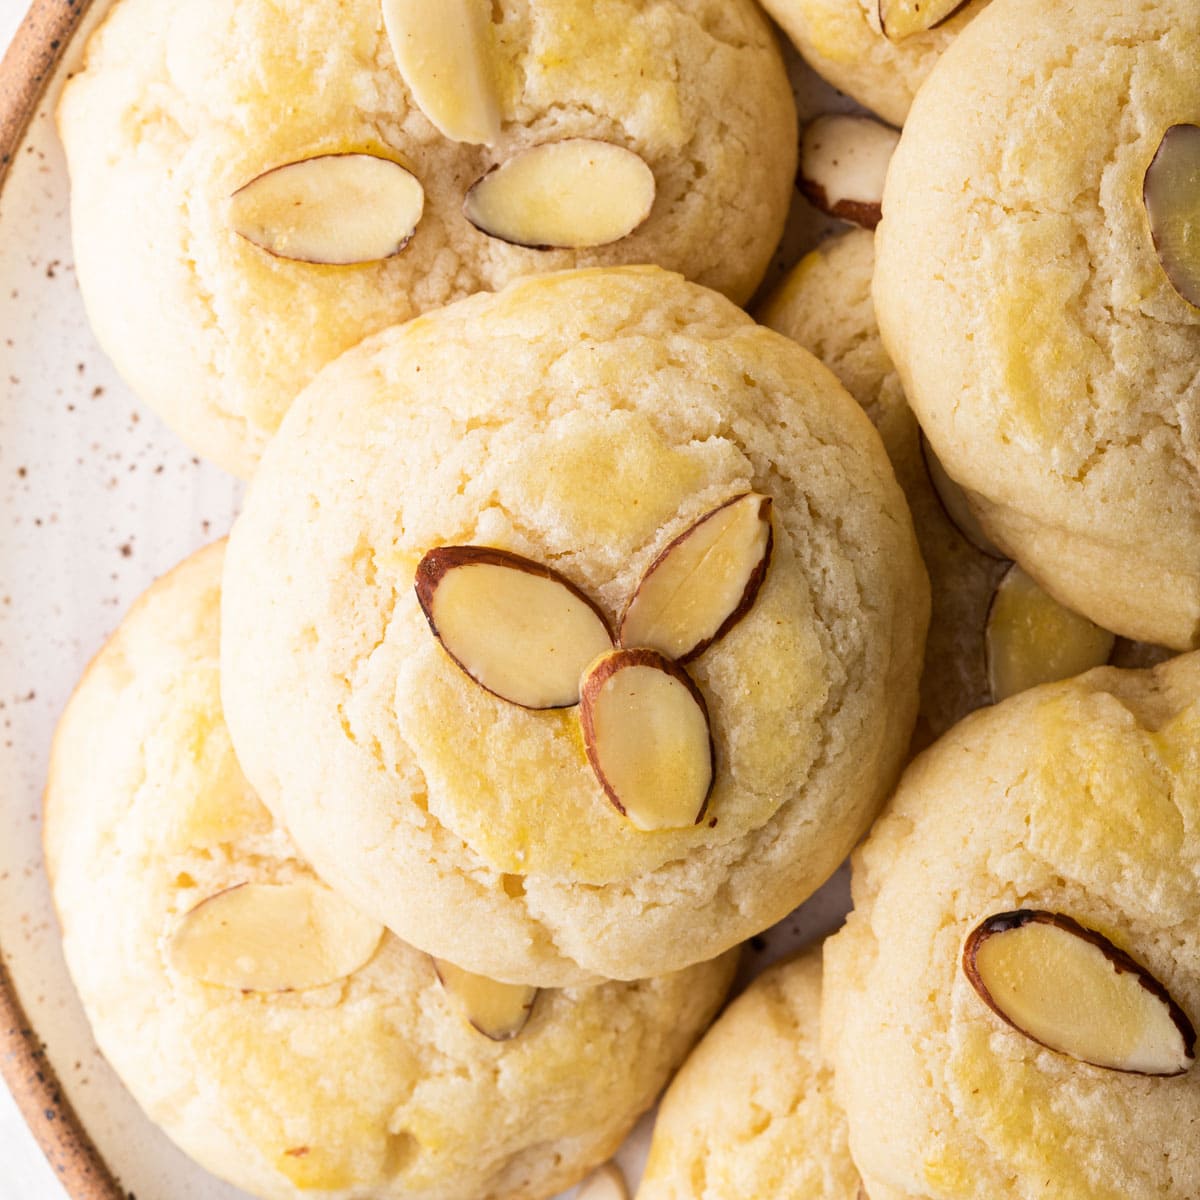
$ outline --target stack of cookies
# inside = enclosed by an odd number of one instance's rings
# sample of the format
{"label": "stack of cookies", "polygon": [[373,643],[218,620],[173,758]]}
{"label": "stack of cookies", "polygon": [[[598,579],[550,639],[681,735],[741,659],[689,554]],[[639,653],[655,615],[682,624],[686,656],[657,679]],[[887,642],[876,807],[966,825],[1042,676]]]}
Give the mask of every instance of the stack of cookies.
{"label": "stack of cookies", "polygon": [[[855,846],[853,914],[832,941],[759,977],[687,1060],[662,1103],[642,1200],[965,1200],[1200,1196],[1200,1077],[1190,1075],[1200,1003],[1200,654],[1200,587],[1200,14],[1192,0],[995,1],[773,0],[768,6],[811,64],[904,131],[860,113],[818,117],[798,140],[795,102],[770,24],[749,0],[117,0],[61,100],[80,282],[99,338],[134,389],[202,453],[252,480],[230,539],[204,549],[150,588],[87,671],[59,726],[46,799],[46,851],[70,968],[102,1049],[152,1119],[199,1162],[257,1197],[543,1199],[576,1183],[613,1153],[720,1010],[740,945],[804,904]],[[799,145],[802,189],[825,211],[865,226],[821,243],[748,315],[787,218]],[[592,1194],[621,1197],[620,1176],[598,1174]]]}

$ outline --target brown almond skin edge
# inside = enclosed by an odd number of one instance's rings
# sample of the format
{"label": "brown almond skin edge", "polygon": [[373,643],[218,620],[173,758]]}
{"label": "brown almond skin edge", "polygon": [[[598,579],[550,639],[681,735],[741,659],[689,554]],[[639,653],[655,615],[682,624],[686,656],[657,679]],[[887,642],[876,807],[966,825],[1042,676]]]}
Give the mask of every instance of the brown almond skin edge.
{"label": "brown almond skin edge", "polygon": [[[468,1024],[483,1036],[494,1042],[502,1042],[514,1039],[524,1030],[530,1019],[541,989],[536,989],[530,1001],[524,1008],[524,1017],[520,1025],[510,1031],[498,1036],[484,1029],[473,1020],[468,1017]],[[427,955],[433,967],[435,975],[444,992],[449,993],[450,989],[442,975],[435,957],[431,955]]]}
{"label": "brown almond skin edge", "polygon": [[[321,260],[298,258],[280,254],[248,238],[242,234],[237,235],[271,257],[283,262],[300,262],[310,265],[337,268],[353,268],[367,266],[396,257],[406,249],[415,235],[417,226],[396,245],[384,258],[357,260],[346,262],[328,262]],[[276,172],[317,158],[370,157],[393,163],[410,174],[414,174],[401,163],[384,155],[373,154],[368,151],[345,151],[319,155],[314,155],[307,159],[298,159],[291,162],[277,164],[249,180],[230,194],[230,200],[263,178]]]}
{"label": "brown almond skin edge", "polygon": [[[545,565],[508,551],[492,547],[460,545],[439,547],[426,552],[418,564],[415,575],[414,588],[418,601],[432,633],[452,661],[476,684],[505,702],[530,711],[549,711],[549,709],[532,709],[494,691],[475,678],[444,643],[432,614],[432,604],[435,591],[448,571],[459,566],[480,564],[504,566],[556,582],[586,604],[598,617],[610,640],[614,640],[608,620],[594,601],[564,576]],[[551,708],[570,708],[571,703]]]}
{"label": "brown almond skin edge", "polygon": [[797,185],[804,196],[819,211],[869,230],[875,230],[882,217],[881,203],[843,199],[831,205],[822,185],[802,175],[797,175]]}
{"label": "brown almond skin edge", "polygon": [[487,237],[492,238],[499,242],[525,249],[541,252],[546,252],[562,248],[539,243],[514,242],[488,230],[477,224],[467,211],[467,201],[476,188],[499,169],[502,164],[494,164],[468,188],[465,194],[462,209],[462,215],[469,224]]}
{"label": "brown almond skin edge", "polygon": [[[916,36],[920,33],[935,30],[948,21],[968,4],[971,0],[961,0],[938,20],[908,36]],[[895,39],[888,34],[885,19],[884,6],[884,0],[879,0],[878,11],[881,31],[888,40],[895,42],[906,40],[906,38]]]}
{"label": "brown almond skin edge", "polygon": [[[515,241],[506,238],[477,224],[467,211],[469,197],[477,187],[506,164],[495,163],[466,190],[461,213],[467,222],[486,236],[508,245],[541,252],[572,248],[573,247]],[[620,238],[600,245],[612,245],[630,236],[648,220],[653,210],[653,202],[651,207],[636,225]],[[530,151],[538,149],[540,145],[554,144],[554,142],[537,144],[519,152],[514,158]],[[561,141],[596,140],[581,138],[566,138]],[[590,247],[594,249],[601,247]]]}
{"label": "brown almond skin edge", "polygon": [[693,824],[699,825],[706,815],[716,775],[715,749],[711,734],[711,722],[703,694],[683,669],[675,662],[654,650],[642,647],[617,649],[605,656],[586,676],[582,684],[579,716],[586,755],[596,777],[610,801],[622,816],[627,816],[626,810],[601,769],[595,749],[595,733],[593,717],[593,704],[603,684],[621,669],[633,666],[648,666],[662,670],[685,686],[702,710],[709,733],[708,741],[710,772],[709,787]]}
{"label": "brown almond skin edge", "polygon": [[[1065,914],[1033,909],[1020,909],[996,914],[985,919],[967,936],[962,955],[963,971],[971,985],[986,1005],[1007,1024],[1039,1045],[1046,1045],[1010,1019],[994,1002],[978,971],[976,956],[979,946],[990,937],[1036,922],[1054,925],[1098,947],[1119,973],[1132,973],[1140,985],[1165,1004],[1172,1020],[1181,1034],[1188,1059],[1194,1061],[1195,1031],[1188,1017],[1163,985],[1144,967],[1098,932],[1084,926]],[[1150,1077],[1172,1077],[1186,1073],[1191,1067],[1190,1063],[1178,1071],[1162,1074],[1089,1063],[1097,1068]],[[1066,1053],[1053,1047],[1045,1046],[1056,1053]]]}
{"label": "brown almond skin edge", "polygon": [[1142,198],[1150,229],[1151,240],[1161,267],[1169,282],[1178,295],[1194,308],[1200,309],[1200,295],[1185,290],[1163,256],[1163,250],[1153,221],[1150,217],[1150,192],[1152,173],[1168,141],[1176,130],[1196,130],[1200,128],[1194,123],[1176,123],[1166,129],[1155,153],[1147,167],[1143,179]]}
{"label": "brown almond skin edge", "polygon": [[[692,661],[733,628],[752,607],[763,582],[772,557],[774,544],[773,525],[770,520],[773,504],[771,497],[764,497],[759,512],[760,518],[768,522],[768,537],[762,558],[748,579],[740,600],[711,637],[698,643],[673,661],[683,664]],[[707,513],[671,541],[647,568],[619,620],[617,642],[622,645],[623,629],[627,614],[643,584],[668,556],[673,549],[696,529],[725,508],[753,493],[744,492],[730,498]],[[689,677],[684,674],[683,679],[699,700],[707,718],[707,709]]]}

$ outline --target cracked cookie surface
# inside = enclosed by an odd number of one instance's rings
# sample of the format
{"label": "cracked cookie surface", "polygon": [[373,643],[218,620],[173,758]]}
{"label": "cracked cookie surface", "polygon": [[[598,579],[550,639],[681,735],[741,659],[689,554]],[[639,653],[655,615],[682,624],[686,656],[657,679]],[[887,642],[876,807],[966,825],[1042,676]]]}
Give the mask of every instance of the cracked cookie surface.
{"label": "cracked cookie surface", "polygon": [[[652,267],[541,276],[450,307],[372,339],[328,368],[298,402],[265,460],[232,537],[225,596],[224,697],[241,762],[268,804],[279,813],[321,872],[408,940],[490,976],[548,984],[600,975],[635,979],[708,957],[782,917],[830,874],[869,821],[898,766],[912,724],[928,593],[907,510],[877,435],[853,401],[814,358],[712,293]],[[754,604],[732,629],[687,665],[708,709],[718,764],[704,821],[683,829],[640,832],[615,810],[589,767],[573,709],[531,712],[485,691],[459,668],[431,634],[412,587],[418,561],[431,547],[469,543],[494,547],[552,567],[599,606],[611,626],[648,566],[672,539],[721,502],[750,490],[772,498],[774,552]]]}
{"label": "cracked cookie surface", "polygon": [[826,240],[797,265],[758,314],[765,324],[794,339],[828,365],[864,408],[881,435],[912,512],[918,539],[931,582],[932,608],[922,681],[921,712],[914,740],[915,749],[922,748],[971,711],[990,701],[983,639],[993,591],[1009,564],[980,551],[952,523],[930,480],[917,421],[906,401],[897,374],[882,345],[871,296],[871,282],[875,261],[873,232],[856,228]]}
{"label": "cracked cookie surface", "polygon": [[716,1010],[735,968],[735,955],[652,981],[538,993],[529,1021],[511,1041],[492,1041],[466,1023],[440,984],[431,958],[385,933],[368,960],[340,979],[288,991],[254,991],[206,983],[183,971],[170,946],[184,916],[208,898],[235,896],[238,885],[321,887],[291,840],[264,809],[237,766],[223,717],[218,686],[218,612],[223,546],[217,543],[188,560],[148,590],[92,664],[69,704],[55,742],[46,797],[46,850],[68,963],[102,1051],[152,1119],[201,1164],[253,1194],[276,1200],[370,1196],[398,1200],[471,1200],[482,1195],[531,1200],[564,1190],[613,1152]]}
{"label": "cracked cookie surface", "polygon": [[761,974],[729,1007],[691,1054],[661,1101],[646,1169],[636,1200],[861,1200],[860,1181],[848,1152],[845,1120],[834,1099],[832,1071],[820,1052],[821,950],[818,946]]}
{"label": "cracked cookie surface", "polygon": [[[490,7],[501,102],[501,135],[491,148],[453,142],[439,133],[414,104],[392,56],[378,0],[219,0],[119,0],[89,43],[84,68],[66,85],[58,115],[71,173],[73,234],[79,280],[97,337],[132,387],[199,451],[238,474],[248,474],[295,395],[323,365],[368,334],[476,291],[497,289],[517,276],[578,266],[653,261],[744,301],[757,285],[783,228],[796,156],[795,108],[773,34],[750,0],[554,0],[505,0]],[[399,160],[415,174],[426,192],[424,215],[404,252],[379,263],[336,267],[280,259],[238,237],[229,225],[229,196],[266,170],[298,159],[360,150]],[[466,192],[486,171],[530,146],[570,138],[601,138],[636,152],[654,173],[658,194],[649,219],[629,237],[598,249],[544,251],[509,245],[476,229],[461,212]]]}
{"label": "cracked cookie surface", "polygon": [[878,235],[874,293],[883,339],[924,430],[949,473],[966,488],[990,536],[1060,602],[1121,635],[1183,650],[1200,644],[1200,312],[1172,288],[1155,251],[1143,197],[1143,180],[1168,126],[1200,122],[1195,66],[1200,50],[1200,10],[1189,0],[1144,4],[994,0],[949,49],[920,92],[892,161]]}
{"label": "cracked cookie surface", "polygon": [[[853,910],[844,929],[826,943],[822,1035],[849,1124],[851,1150],[872,1200],[1113,1200],[1138,1195],[1183,1200],[1200,1190],[1200,1154],[1192,1132],[1200,1121],[1200,1077],[1195,1069],[1167,1079],[1098,1068],[1045,1047],[1006,1023],[983,1002],[960,965],[966,938],[983,918],[1024,908],[1063,914],[1108,939],[1146,969],[1194,1021],[1200,1013],[1200,929],[1194,880],[1200,867],[1200,654],[1191,653],[1146,672],[1101,668],[1067,682],[1042,686],[969,717],[909,766],[896,794],[853,859]],[[1088,1011],[1086,1000],[1071,1010],[1077,1020]]]}
{"label": "cracked cookie surface", "polygon": [[943,52],[974,17],[985,8],[989,0],[972,0],[936,28],[893,42],[882,32],[879,0],[764,0],[763,6],[778,23],[803,57],[823,78],[899,128],[904,123],[914,95]]}

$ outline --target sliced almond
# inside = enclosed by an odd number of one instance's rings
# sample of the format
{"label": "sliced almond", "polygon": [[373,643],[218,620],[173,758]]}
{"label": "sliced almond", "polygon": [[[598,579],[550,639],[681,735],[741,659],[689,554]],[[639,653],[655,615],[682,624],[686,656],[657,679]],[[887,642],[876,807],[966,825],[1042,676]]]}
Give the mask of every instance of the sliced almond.
{"label": "sliced almond", "polygon": [[616,1163],[608,1162],[595,1170],[580,1184],[575,1200],[628,1200],[628,1190],[624,1174]]}
{"label": "sliced almond", "polygon": [[418,601],[434,633],[453,660],[476,682],[502,699],[532,709],[564,707],[579,703],[580,674],[593,659],[613,646],[612,638],[603,615],[588,597],[554,570],[506,551],[478,546],[453,546],[430,550],[418,564],[415,584]]}
{"label": "sliced almond", "polygon": [[243,884],[213,895],[195,906],[182,918],[168,945],[168,960],[174,969],[201,982],[245,991],[277,992],[319,987],[353,974],[372,958],[383,934],[383,926],[361,913],[328,888],[311,880],[286,884]]}
{"label": "sliced almond", "polygon": [[422,113],[446,137],[456,142],[493,145],[501,134],[501,105],[493,52],[490,0],[382,0],[383,21],[400,74]]}
{"label": "sliced almond", "polygon": [[709,512],[672,541],[658,556],[644,574],[621,619],[618,640],[625,647],[647,646],[680,662],[696,656],[731,629],[752,606],[766,573],[773,545],[770,498],[753,492],[736,496]]}
{"label": "sliced almond", "polygon": [[433,958],[434,968],[445,992],[466,1020],[479,1032],[494,1041],[508,1041],[522,1031],[530,1017],[538,989],[530,986],[507,984],[469,972],[442,959]]}
{"label": "sliced almond", "polygon": [[1102,935],[1062,914],[1024,909],[989,916],[966,938],[962,961],[964,973],[984,1002],[1006,1022],[1038,1043],[1097,1067],[1147,1075],[1177,1075],[1189,1069],[1194,1060],[1195,1033],[1188,1018],[1157,979]]}
{"label": "sliced almond", "polygon": [[1200,308],[1200,126],[1193,124],[1177,124],[1168,128],[1145,174],[1143,196],[1154,246],[1165,273],[1174,288],[1192,306]]}
{"label": "sliced almond", "polygon": [[847,114],[823,114],[809,122],[803,131],[798,181],[801,191],[812,204],[825,213],[873,230],[880,221],[882,198],[887,169],[899,138],[896,130],[870,117]]}
{"label": "sliced almond", "polygon": [[484,233],[513,244],[538,249],[596,247],[619,241],[647,220],[654,203],[656,188],[653,172],[635,152],[614,144],[592,139],[576,138],[542,144],[522,151],[478,180],[466,194],[463,211],[467,219]]}
{"label": "sliced almond", "polygon": [[927,440],[922,433],[920,440],[927,473],[944,510],[948,518],[965,539],[983,553],[1002,561],[1007,560],[1007,556],[990,539],[970,507],[963,489],[948,474]]}
{"label": "sliced almond", "polygon": [[882,31],[889,40],[896,42],[935,28],[946,21],[969,2],[969,0],[879,0],[879,15]]}
{"label": "sliced almond", "polygon": [[1037,685],[1066,679],[1109,662],[1116,636],[1062,605],[1042,589],[1025,571],[1015,564],[1003,576],[993,596],[987,618],[985,642],[989,684],[993,701],[997,702]]}
{"label": "sliced almond", "polygon": [[604,791],[617,809],[642,831],[681,828],[698,823],[703,817],[714,774],[714,752],[704,698],[686,673],[672,661],[648,647],[612,650],[598,658],[588,669],[582,682],[580,717],[586,754]]}
{"label": "sliced almond", "polygon": [[261,174],[234,193],[230,200],[229,219],[234,232],[277,257],[319,264],[342,265],[379,261],[400,253],[410,240],[423,214],[424,189],[412,173],[392,160],[362,152],[319,156],[283,165]]}

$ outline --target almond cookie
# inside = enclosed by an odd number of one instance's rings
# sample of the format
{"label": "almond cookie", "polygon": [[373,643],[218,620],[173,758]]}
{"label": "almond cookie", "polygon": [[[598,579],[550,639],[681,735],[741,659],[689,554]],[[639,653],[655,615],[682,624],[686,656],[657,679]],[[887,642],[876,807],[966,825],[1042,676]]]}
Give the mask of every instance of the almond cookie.
{"label": "almond cookie", "polygon": [[829,372],[792,342],[758,325],[723,298],[650,266],[532,278],[419,318],[343,355],[303,394],[269,450],[232,534],[224,596],[223,691],[242,767],[324,878],[413,944],[495,978],[553,986],[598,976],[637,979],[708,958],[779,919],[821,885],[865,829],[895,775],[912,727],[929,594],[906,507],[874,428]]}
{"label": "almond cookie", "polygon": [[1200,640],[1200,273],[1194,230],[1196,164],[1200,161],[1200,88],[1196,87],[1200,9],[1190,0],[1130,6],[1121,0],[1045,4],[1035,0],[995,0],[948,50],[918,95],[887,176],[874,293],[883,338],[923,428],[948,472],[963,485],[990,536],[1061,603],[1128,637],[1187,650]]}
{"label": "almond cookie", "polygon": [[829,238],[795,267],[760,312],[762,322],[793,338],[828,365],[862,406],[879,430],[912,511],[919,544],[931,578],[932,608],[921,690],[921,713],[914,739],[915,749],[923,748],[969,712],[1037,684],[1067,678],[1109,661],[1125,666],[1150,666],[1170,654],[1139,643],[1117,642],[1112,634],[1058,603],[992,544],[975,518],[960,488],[949,478],[922,435],[882,343],[870,293],[874,261],[873,234],[860,228]]}
{"label": "almond cookie", "polygon": [[473,979],[403,944],[318,881],[285,833],[262,807],[237,766],[223,718],[218,689],[218,607],[223,548],[219,543],[193,557],[149,590],[89,669],[68,707],[55,741],[46,800],[46,851],[70,969],[102,1050],[152,1119],[201,1164],[254,1195],[271,1198],[545,1197],[571,1185],[615,1149],[718,1007],[735,965],[730,957],[648,982],[540,992]]}
{"label": "almond cookie", "polygon": [[656,1120],[649,1157],[636,1200],[860,1200],[859,1178],[848,1153],[845,1120],[834,1100],[832,1072],[822,1060],[819,1045],[819,1013],[821,994],[821,952],[819,947],[765,972],[735,1001],[694,1050],[664,1096]]}
{"label": "almond cookie", "polygon": [[988,0],[858,0],[763,0],[763,6],[776,20],[808,64],[826,80],[895,125],[903,125],[916,91],[958,33],[987,5]]}
{"label": "almond cookie", "polygon": [[796,111],[773,33],[751,0],[604,0],[439,0],[119,0],[88,45],[84,69],[66,85],[58,116],[71,174],[73,235],[79,281],[97,336],[132,388],[200,452],[239,474],[248,474],[292,399],[323,365],[370,333],[477,291],[496,289],[517,276],[578,266],[656,261],[742,301],[754,291],[783,229],[796,162]]}
{"label": "almond cookie", "polygon": [[845,928],[826,944],[822,1033],[849,1124],[851,1151],[872,1200],[1123,1200],[1132,1196],[1182,1200],[1200,1194],[1200,1077],[1194,1065],[1194,1023],[1200,1016],[1200,837],[1200,654],[1189,654],[1146,672],[1102,668],[1063,683],[1040,687],[968,718],[916,760],[853,862],[854,909]]}

